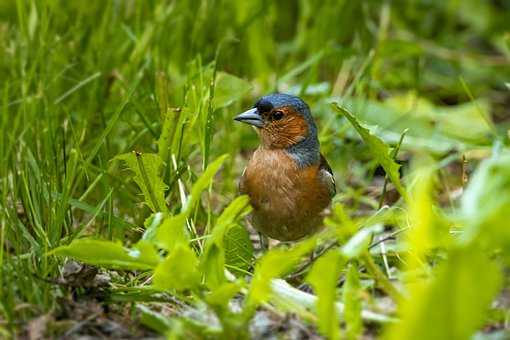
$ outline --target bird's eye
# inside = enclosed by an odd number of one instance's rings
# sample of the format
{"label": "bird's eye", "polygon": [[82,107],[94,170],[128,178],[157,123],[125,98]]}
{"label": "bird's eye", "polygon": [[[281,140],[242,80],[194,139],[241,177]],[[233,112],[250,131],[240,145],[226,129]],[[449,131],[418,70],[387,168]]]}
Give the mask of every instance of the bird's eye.
{"label": "bird's eye", "polygon": [[282,111],[278,110],[274,112],[273,111],[272,118],[274,120],[279,120],[283,118],[284,114]]}

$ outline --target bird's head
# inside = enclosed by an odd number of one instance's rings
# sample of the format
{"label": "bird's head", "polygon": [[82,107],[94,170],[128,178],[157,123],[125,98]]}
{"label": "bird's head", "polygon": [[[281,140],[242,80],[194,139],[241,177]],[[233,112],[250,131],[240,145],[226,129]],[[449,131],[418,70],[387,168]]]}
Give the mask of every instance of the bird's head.
{"label": "bird's head", "polygon": [[276,93],[265,96],[259,99],[251,109],[240,114],[233,119],[256,127],[259,133],[263,147],[278,149],[285,149],[293,147],[299,143],[308,140],[316,141],[317,137],[317,130],[308,106],[303,100],[296,96]]}

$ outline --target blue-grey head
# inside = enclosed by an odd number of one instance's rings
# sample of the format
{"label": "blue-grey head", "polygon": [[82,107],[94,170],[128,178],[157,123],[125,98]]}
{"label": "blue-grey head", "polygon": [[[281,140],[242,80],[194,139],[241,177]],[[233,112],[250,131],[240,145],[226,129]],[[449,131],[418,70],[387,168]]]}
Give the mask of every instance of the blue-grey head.
{"label": "blue-grey head", "polygon": [[301,98],[292,95],[276,93],[265,96],[259,99],[251,109],[240,114],[233,119],[256,127],[261,139],[261,143],[263,147],[271,149],[286,149],[297,162],[302,166],[306,166],[319,162],[320,158],[316,126],[308,106]]}

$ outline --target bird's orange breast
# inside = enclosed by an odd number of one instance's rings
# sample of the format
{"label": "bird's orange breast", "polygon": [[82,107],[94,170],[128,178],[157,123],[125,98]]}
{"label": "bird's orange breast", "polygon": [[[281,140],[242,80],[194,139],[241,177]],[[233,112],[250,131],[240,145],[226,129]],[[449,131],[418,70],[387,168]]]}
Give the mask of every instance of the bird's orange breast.
{"label": "bird's orange breast", "polygon": [[242,179],[240,187],[241,192],[247,194],[254,209],[251,218],[253,226],[261,232],[270,237],[281,240],[294,240],[299,239],[316,231],[321,225],[321,218],[320,213],[326,208],[330,201],[329,190],[319,178],[319,165],[312,165],[301,169],[285,150],[259,148],[255,152],[247,167]]}

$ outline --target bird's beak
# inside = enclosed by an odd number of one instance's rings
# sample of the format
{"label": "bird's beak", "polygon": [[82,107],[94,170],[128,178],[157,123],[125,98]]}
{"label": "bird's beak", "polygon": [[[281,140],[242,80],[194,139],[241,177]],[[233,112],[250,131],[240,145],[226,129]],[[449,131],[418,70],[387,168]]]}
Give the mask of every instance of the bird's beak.
{"label": "bird's beak", "polygon": [[256,108],[252,108],[252,109],[246,111],[238,115],[233,119],[240,122],[241,122],[258,127],[259,128],[263,127],[263,121],[261,116]]}

